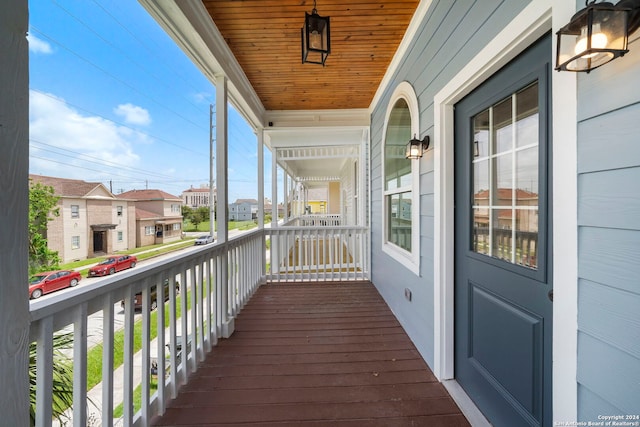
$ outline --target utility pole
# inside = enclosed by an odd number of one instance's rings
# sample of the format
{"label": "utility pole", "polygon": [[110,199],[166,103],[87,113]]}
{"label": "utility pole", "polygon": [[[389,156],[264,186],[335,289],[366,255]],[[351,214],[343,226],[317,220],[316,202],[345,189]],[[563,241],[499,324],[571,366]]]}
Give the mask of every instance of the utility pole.
{"label": "utility pole", "polygon": [[214,126],[213,115],[214,113],[213,108],[213,104],[210,104],[209,140],[210,146],[210,161],[209,194],[209,212],[210,216],[209,220],[210,224],[210,228],[209,232],[211,236],[214,236],[215,228],[215,210],[214,187],[214,167],[215,163],[214,150]]}

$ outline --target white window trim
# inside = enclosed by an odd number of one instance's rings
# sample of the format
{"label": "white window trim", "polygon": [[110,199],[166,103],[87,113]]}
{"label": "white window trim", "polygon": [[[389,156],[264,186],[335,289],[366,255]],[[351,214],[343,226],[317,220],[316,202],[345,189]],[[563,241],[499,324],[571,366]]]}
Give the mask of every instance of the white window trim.
{"label": "white window trim", "polygon": [[392,110],[396,102],[401,98],[405,100],[409,109],[411,120],[411,134],[419,135],[420,131],[419,122],[419,111],[418,100],[412,85],[406,81],[402,81],[396,88],[391,96],[386,112],[383,133],[383,140],[381,146],[381,156],[382,186],[381,190],[382,204],[382,251],[403,265],[416,275],[420,276],[420,190],[419,186],[420,180],[420,160],[411,160],[411,185],[394,190],[393,194],[411,190],[412,199],[411,238],[411,253],[387,241],[388,229],[387,213],[388,209],[387,195],[389,194],[385,189],[385,152],[388,121]]}
{"label": "white window trim", "polygon": [[[453,161],[454,115],[453,108],[456,103],[549,30],[555,31],[569,20],[575,11],[575,2],[552,2],[548,0],[534,0],[516,17],[434,97],[434,203],[434,373],[440,381],[454,378],[454,245],[453,190],[454,174]],[[576,73],[554,73],[552,98],[554,115],[553,128],[553,193],[564,195],[553,199],[554,234],[553,238],[554,254],[553,270],[554,286],[553,323],[553,419],[577,420],[577,388],[576,383],[577,361],[577,184],[576,115],[577,108]],[[554,50],[557,41],[552,37]]]}

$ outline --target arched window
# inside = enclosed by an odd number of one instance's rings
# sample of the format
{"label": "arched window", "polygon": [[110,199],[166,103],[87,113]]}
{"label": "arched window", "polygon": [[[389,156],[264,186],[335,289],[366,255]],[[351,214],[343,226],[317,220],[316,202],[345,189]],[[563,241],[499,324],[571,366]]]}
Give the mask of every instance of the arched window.
{"label": "arched window", "polygon": [[405,149],[407,144],[414,135],[419,135],[418,110],[417,98],[411,85],[407,82],[402,82],[393,93],[387,111],[385,126],[382,158],[383,182],[383,251],[399,261],[415,273],[419,275],[419,242],[420,237],[419,214],[419,160],[410,160],[405,158]]}

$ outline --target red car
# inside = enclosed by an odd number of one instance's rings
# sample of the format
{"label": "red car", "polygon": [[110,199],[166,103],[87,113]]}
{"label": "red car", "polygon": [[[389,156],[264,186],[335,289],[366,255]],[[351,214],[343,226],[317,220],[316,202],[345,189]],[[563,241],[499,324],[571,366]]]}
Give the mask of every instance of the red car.
{"label": "red car", "polygon": [[136,256],[128,255],[121,255],[119,256],[113,256],[105,259],[95,266],[90,268],[88,273],[88,277],[102,276],[114,274],[116,272],[126,269],[135,267],[137,260]]}
{"label": "red car", "polygon": [[29,278],[29,294],[31,299],[36,299],[45,294],[69,287],[73,287],[77,285],[81,279],[81,276],[79,272],[70,270],[58,270],[55,271],[40,273],[33,275]]}

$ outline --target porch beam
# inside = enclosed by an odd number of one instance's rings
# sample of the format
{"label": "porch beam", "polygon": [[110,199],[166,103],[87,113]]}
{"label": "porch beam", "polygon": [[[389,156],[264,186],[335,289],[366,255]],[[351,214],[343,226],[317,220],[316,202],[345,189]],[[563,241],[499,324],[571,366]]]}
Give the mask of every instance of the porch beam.
{"label": "porch beam", "polygon": [[2,62],[0,69],[0,144],[3,148],[3,153],[0,157],[0,237],[0,379],[4,392],[0,393],[0,411],[3,425],[29,426],[29,324],[30,320],[28,294],[26,284],[28,277],[28,185],[29,129],[29,68],[27,35],[28,27],[28,0],[5,0],[0,15],[0,55]]}

